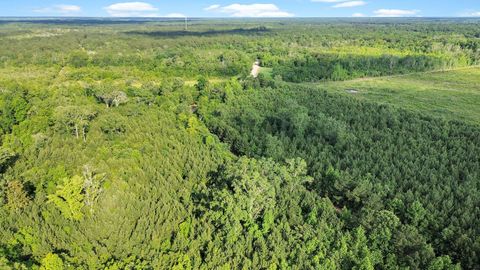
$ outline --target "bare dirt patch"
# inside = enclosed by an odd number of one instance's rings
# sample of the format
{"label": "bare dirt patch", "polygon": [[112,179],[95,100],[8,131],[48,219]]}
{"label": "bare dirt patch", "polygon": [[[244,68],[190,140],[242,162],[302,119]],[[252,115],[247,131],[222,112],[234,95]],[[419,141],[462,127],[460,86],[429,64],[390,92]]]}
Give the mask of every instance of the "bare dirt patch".
{"label": "bare dirt patch", "polygon": [[254,78],[258,77],[258,75],[260,71],[259,61],[257,59],[257,62],[256,60],[252,66],[252,69],[251,74]]}

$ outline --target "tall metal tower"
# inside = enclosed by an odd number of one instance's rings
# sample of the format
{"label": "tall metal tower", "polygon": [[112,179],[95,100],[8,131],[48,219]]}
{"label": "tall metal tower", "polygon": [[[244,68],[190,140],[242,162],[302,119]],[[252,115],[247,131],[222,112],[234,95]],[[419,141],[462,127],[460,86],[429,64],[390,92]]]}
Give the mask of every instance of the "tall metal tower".
{"label": "tall metal tower", "polygon": [[185,31],[188,31],[188,20],[186,16],[185,17]]}

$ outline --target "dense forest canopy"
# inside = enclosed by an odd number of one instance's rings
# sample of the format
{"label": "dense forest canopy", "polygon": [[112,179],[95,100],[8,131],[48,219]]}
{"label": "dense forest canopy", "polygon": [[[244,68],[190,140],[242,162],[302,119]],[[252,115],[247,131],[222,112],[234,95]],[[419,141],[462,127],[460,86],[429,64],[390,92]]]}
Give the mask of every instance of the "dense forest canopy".
{"label": "dense forest canopy", "polygon": [[[424,80],[450,90],[448,98],[465,105],[478,99],[480,51],[480,21],[472,19],[368,19],[192,20],[188,31],[183,31],[183,20],[35,19],[0,20],[0,267],[4,269],[366,269],[477,269],[480,263],[480,131],[478,106],[461,111],[465,119],[449,114],[448,103],[423,103],[419,101],[411,108],[389,96],[362,97],[365,84],[348,79],[416,73],[403,80]],[[250,77],[250,68],[257,59],[261,67],[259,77]],[[427,85],[410,83],[408,91],[424,91]],[[388,93],[389,77],[384,77],[385,82],[374,91]],[[430,72],[456,69],[454,75],[435,75]],[[475,70],[463,79],[460,70]],[[428,104],[441,111],[422,110]]]}

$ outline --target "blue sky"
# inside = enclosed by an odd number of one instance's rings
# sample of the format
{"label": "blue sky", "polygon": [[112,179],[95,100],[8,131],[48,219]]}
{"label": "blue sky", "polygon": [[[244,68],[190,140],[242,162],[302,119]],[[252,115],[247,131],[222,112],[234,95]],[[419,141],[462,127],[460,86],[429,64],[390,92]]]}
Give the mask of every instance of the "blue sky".
{"label": "blue sky", "polygon": [[193,1],[181,0],[140,0],[136,1],[120,0],[0,0],[0,16],[60,16],[131,17],[152,17],[181,16],[185,15],[191,17],[348,17],[355,16],[359,17],[366,16],[395,17],[406,16],[413,17],[417,16],[428,17],[456,17],[465,16],[480,17],[480,0],[278,0],[250,1],[234,0],[230,1],[220,0],[197,0]]}

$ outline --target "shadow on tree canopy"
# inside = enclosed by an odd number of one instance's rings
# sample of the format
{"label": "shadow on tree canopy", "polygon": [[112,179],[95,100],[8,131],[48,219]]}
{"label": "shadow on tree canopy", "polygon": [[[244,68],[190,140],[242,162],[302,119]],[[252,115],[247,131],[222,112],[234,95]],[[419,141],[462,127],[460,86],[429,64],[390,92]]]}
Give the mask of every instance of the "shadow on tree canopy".
{"label": "shadow on tree canopy", "polygon": [[6,171],[6,170],[9,166],[13,165],[18,158],[18,155],[8,150],[1,148],[0,149],[0,174]]}
{"label": "shadow on tree canopy", "polygon": [[222,35],[237,34],[241,35],[258,34],[270,32],[271,30],[266,27],[262,26],[261,27],[251,28],[240,28],[232,29],[212,30],[214,29],[203,31],[183,31],[185,30],[179,31],[133,31],[125,32],[126,34],[137,35],[144,35],[154,37],[169,37],[192,36],[209,36]]}

